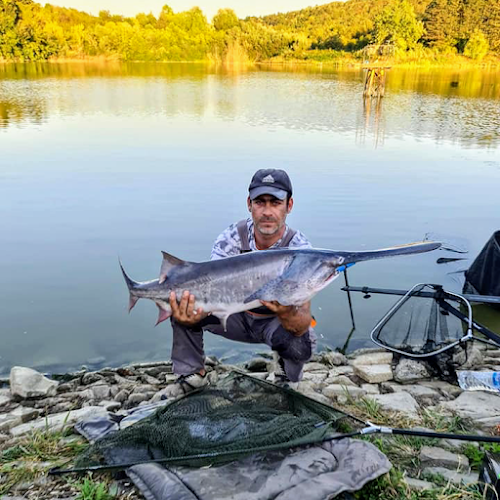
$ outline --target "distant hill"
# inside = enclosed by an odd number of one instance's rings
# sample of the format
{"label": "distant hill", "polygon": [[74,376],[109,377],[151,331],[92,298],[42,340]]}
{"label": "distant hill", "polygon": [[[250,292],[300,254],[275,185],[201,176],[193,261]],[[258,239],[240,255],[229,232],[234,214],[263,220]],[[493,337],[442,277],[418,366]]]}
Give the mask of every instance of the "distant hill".
{"label": "distant hill", "polygon": [[210,23],[198,7],[176,14],[166,4],[158,16],[142,13],[132,17],[112,15],[105,10],[94,16],[75,10],[50,5],[42,6],[32,0],[0,0],[0,60],[45,60],[51,58],[75,58],[102,57],[133,61],[265,61],[273,58],[292,59],[307,59],[319,54],[323,57],[340,57],[347,52],[361,58],[359,51],[368,45],[372,47],[389,46],[398,54],[414,53],[426,58],[431,54],[460,54],[479,60],[489,52],[500,53],[500,0],[349,0],[345,2],[335,2],[291,12],[259,17],[238,18],[231,9],[221,9]]}

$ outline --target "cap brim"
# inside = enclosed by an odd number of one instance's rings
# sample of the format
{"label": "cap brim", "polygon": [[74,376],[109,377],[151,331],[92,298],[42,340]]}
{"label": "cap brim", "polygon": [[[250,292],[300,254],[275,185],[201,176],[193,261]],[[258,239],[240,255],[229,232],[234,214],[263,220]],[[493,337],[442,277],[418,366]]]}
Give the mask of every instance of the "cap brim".
{"label": "cap brim", "polygon": [[262,195],[267,194],[275,197],[283,201],[288,195],[287,191],[283,190],[270,186],[260,186],[249,191],[249,196],[251,200],[252,200]]}

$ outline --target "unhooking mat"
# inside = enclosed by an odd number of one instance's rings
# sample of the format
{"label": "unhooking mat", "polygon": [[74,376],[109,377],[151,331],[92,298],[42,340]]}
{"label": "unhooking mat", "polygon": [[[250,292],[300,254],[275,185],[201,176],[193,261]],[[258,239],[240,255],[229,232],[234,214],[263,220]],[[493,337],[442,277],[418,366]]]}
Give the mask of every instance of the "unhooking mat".
{"label": "unhooking mat", "polygon": [[[389,471],[392,465],[379,450],[368,442],[344,438],[310,445],[297,446],[254,453],[217,466],[203,467],[167,466],[149,463],[129,467],[126,472],[148,500],[168,499],[173,500],[264,500],[271,499],[284,500],[302,498],[321,500],[333,498],[343,492],[359,490],[368,482]],[[202,399],[199,395],[188,396],[179,402],[163,402],[134,409],[124,418],[118,419],[110,413],[109,418],[94,418],[77,424],[77,430],[91,441],[98,440],[96,449],[103,452],[107,464],[137,462],[165,457],[171,443],[162,443],[161,449],[142,439],[145,429],[151,433],[151,424],[168,411],[174,410],[180,414],[185,406],[192,406],[193,401],[200,400],[206,403],[207,394],[204,390]],[[307,397],[288,391],[294,412],[302,419],[304,410],[296,407],[313,407],[321,413],[331,411],[335,415],[340,413]],[[221,384],[227,388],[229,383],[240,404],[247,399],[244,388],[254,383],[249,376],[233,375]],[[229,418],[217,422],[217,430],[234,437],[234,428],[242,429],[242,421]],[[253,390],[258,392],[258,388],[275,395],[268,400],[276,402],[280,398],[288,399],[287,393],[265,383],[257,382]],[[203,427],[203,418],[189,414],[187,429],[195,429],[198,434]],[[122,441],[122,436],[142,437],[130,446],[130,437]],[[265,409],[259,401],[262,396],[256,398],[254,404]],[[220,446],[222,440],[218,437],[214,447]],[[155,435],[158,430],[166,436],[165,431],[153,428]],[[238,415],[238,403],[235,407],[235,415]],[[207,430],[213,431],[213,422]],[[193,436],[186,436],[189,443]],[[102,442],[107,444],[103,447],[98,444]]]}

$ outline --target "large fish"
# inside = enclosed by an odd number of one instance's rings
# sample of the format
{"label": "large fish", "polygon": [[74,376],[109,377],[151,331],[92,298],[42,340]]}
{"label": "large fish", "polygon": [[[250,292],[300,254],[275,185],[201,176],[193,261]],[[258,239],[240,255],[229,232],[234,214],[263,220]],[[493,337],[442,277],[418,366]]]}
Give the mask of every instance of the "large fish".
{"label": "large fish", "polygon": [[225,329],[228,316],[232,314],[262,306],[260,301],[277,301],[283,305],[301,305],[308,301],[321,290],[331,283],[345,268],[357,262],[393,256],[423,253],[439,248],[442,244],[435,242],[421,242],[379,250],[359,252],[337,251],[318,249],[281,249],[251,252],[223,259],[198,263],[184,261],[164,252],[159,279],[143,282],[134,282],[126,273],[120,263],[121,268],[130,292],[129,312],[140,298],[146,298],[154,301],[160,310],[157,325],[171,316],[169,297],[172,290],[179,297],[185,289],[195,296],[195,308],[201,308],[219,318]]}

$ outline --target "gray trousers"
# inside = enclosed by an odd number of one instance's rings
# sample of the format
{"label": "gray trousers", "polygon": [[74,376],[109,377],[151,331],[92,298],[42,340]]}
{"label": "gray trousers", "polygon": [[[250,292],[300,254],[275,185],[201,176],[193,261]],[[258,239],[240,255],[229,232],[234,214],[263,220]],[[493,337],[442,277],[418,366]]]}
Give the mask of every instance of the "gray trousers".
{"label": "gray trousers", "polygon": [[311,357],[316,345],[316,336],[312,328],[300,337],[296,337],[283,328],[277,317],[258,317],[242,312],[230,316],[227,321],[227,331],[225,331],[217,318],[210,316],[203,322],[205,326],[196,328],[189,328],[179,324],[172,318],[173,338],[172,354],[173,370],[176,375],[187,375],[198,372],[204,368],[203,328],[214,334],[222,336],[228,339],[246,343],[266,344],[282,358],[286,375],[293,383],[301,380],[303,366]]}

